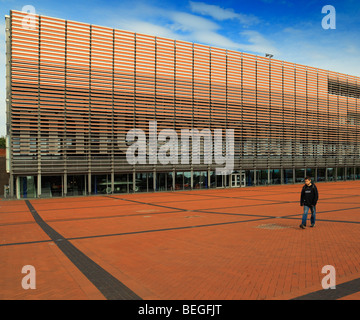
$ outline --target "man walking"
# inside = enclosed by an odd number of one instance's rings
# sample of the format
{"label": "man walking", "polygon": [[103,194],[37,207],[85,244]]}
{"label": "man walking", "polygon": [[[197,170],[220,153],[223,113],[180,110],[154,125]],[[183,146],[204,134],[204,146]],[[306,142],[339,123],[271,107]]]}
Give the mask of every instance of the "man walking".
{"label": "man walking", "polygon": [[318,199],[318,191],[316,186],[312,183],[311,178],[307,177],[305,179],[305,184],[302,189],[301,193],[300,204],[302,206],[304,206],[304,210],[302,220],[302,224],[301,222],[300,228],[305,229],[306,227],[307,216],[310,208],[311,214],[311,227],[314,227],[315,225],[316,210],[316,206]]}

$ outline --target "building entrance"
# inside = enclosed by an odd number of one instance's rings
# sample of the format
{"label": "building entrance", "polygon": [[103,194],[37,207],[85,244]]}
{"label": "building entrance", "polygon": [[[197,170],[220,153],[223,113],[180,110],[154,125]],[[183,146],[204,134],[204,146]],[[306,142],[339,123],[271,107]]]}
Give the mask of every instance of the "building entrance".
{"label": "building entrance", "polygon": [[235,174],[231,174],[231,187],[245,187],[246,185],[246,180],[245,173],[233,173]]}

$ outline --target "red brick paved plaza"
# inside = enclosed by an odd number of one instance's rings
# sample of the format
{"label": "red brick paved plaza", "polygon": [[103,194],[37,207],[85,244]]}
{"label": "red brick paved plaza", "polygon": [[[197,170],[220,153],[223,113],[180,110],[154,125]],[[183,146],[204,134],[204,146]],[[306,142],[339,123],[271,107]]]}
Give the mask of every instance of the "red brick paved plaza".
{"label": "red brick paved plaza", "polygon": [[[15,200],[0,200],[0,300],[53,299],[108,299],[85,271],[90,261],[102,270],[95,277],[102,279],[105,272],[143,300],[204,300],[293,299],[316,293],[315,297],[322,297],[322,291],[338,292],[336,299],[360,299],[360,287],[356,287],[360,274],[360,181],[317,183],[320,198],[317,208],[317,220],[315,228],[300,229],[302,210],[299,204],[301,185],[282,185],[276,186],[131,194],[43,199]],[[323,277],[322,268],[326,265],[333,265],[336,271],[336,289],[323,290],[321,284]],[[24,276],[21,268],[26,265],[33,265],[36,271],[36,289],[24,290],[21,284]],[[67,243],[72,249],[61,249],[60,242]],[[47,226],[59,239],[44,231]],[[81,252],[81,256],[79,264],[75,261]],[[351,290],[341,288],[347,284]],[[34,208],[31,212],[28,202]]]}

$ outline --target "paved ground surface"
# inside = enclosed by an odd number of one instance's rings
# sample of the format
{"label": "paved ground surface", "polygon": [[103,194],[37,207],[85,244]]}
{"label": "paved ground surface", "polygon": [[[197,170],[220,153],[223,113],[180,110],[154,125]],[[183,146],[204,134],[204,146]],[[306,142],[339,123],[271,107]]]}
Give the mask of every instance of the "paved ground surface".
{"label": "paved ground surface", "polygon": [[[122,195],[0,201],[0,299],[192,299],[240,300],[245,299],[360,299],[360,181],[353,182],[317,183],[320,198],[317,208],[317,222],[315,228],[299,229],[302,212],[298,202],[301,185],[274,186],[251,188],[225,189]],[[332,265],[336,272],[336,289],[323,290],[321,284],[325,275],[321,269],[326,265]],[[21,283],[26,274],[21,272],[24,265],[33,265],[36,271],[36,289],[23,289]]]}

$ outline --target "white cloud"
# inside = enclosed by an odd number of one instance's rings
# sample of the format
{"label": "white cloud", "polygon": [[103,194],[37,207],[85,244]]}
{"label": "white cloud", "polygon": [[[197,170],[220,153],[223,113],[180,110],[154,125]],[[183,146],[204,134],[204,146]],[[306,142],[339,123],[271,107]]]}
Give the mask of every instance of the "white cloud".
{"label": "white cloud", "polygon": [[215,30],[220,29],[220,26],[218,25],[214,22],[204,18],[194,15],[182,12],[171,12],[169,15],[173,22],[179,26],[181,31],[185,31],[191,32],[199,30]]}
{"label": "white cloud", "polygon": [[235,19],[239,20],[242,24],[246,25],[250,25],[259,23],[259,19],[256,16],[233,12],[235,11],[232,8],[224,9],[216,5],[210,5],[203,2],[197,2],[189,1],[192,12],[201,14],[202,15],[206,15],[220,21],[231,19]]}
{"label": "white cloud", "polygon": [[172,39],[177,36],[175,33],[173,33],[170,27],[163,26],[157,25],[149,22],[138,20],[124,19],[118,24],[118,28],[144,34],[150,35],[154,35],[166,38],[170,38]]}
{"label": "white cloud", "polygon": [[191,37],[195,42],[207,44],[211,46],[247,52],[263,55],[266,53],[270,53],[275,55],[279,54],[279,50],[273,46],[271,42],[264,38],[265,37],[256,31],[246,31],[240,32],[246,42],[236,42],[220,34],[210,30],[198,30],[192,33]]}
{"label": "white cloud", "polygon": [[198,30],[192,33],[191,37],[194,42],[201,43],[216,47],[227,49],[234,49],[234,50],[238,49],[241,45],[222,35],[213,31],[209,30]]}
{"label": "white cloud", "polygon": [[[212,19],[181,11],[173,11],[142,4],[136,7],[136,11],[127,11],[127,18],[122,18],[118,17],[113,20],[116,27],[137,32],[165,37],[171,39],[175,39],[198,43],[221,48],[257,53],[262,55],[266,53],[278,54],[279,50],[258,31],[239,28],[236,39],[226,36],[222,31],[226,31],[221,24],[216,22],[222,19],[239,19],[239,14],[235,13],[230,9],[220,9],[216,6],[207,5],[203,3],[191,2],[194,11],[200,12],[200,8],[209,10],[204,12],[210,12],[212,17],[217,17],[216,21]],[[142,14],[138,15],[139,10]]]}
{"label": "white cloud", "polygon": [[355,54],[359,56],[360,54],[360,48],[355,46],[356,45],[350,44],[345,48],[345,52],[350,53],[348,54],[352,54],[356,55]]}
{"label": "white cloud", "polygon": [[360,45],[358,41],[354,41],[353,35],[349,33],[340,31],[335,32],[322,30],[321,25],[317,28],[316,26],[299,24],[292,27],[287,27],[272,34],[272,40],[276,42],[281,54],[276,58],[287,61],[306,65],[332,71],[359,76],[360,72],[359,56],[360,52]]}
{"label": "white cloud", "polygon": [[251,30],[247,30],[240,33],[242,34],[242,35],[247,37],[250,43],[249,45],[245,45],[242,47],[246,50],[259,53],[270,53],[274,55],[278,55],[280,53],[278,49],[272,44],[270,40],[267,39],[261,34],[257,31]]}

